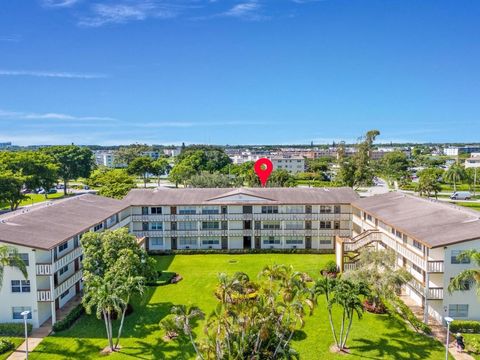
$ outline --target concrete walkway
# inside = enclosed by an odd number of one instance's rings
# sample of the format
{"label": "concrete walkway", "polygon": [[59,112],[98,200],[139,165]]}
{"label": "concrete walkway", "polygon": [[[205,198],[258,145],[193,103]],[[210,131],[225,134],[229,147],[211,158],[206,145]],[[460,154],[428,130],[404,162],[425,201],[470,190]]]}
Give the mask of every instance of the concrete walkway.
{"label": "concrete walkway", "polygon": [[[28,347],[29,353],[38,346],[44,337],[48,336],[52,331],[52,327],[50,321],[48,321],[41,326],[40,328],[34,329],[28,339]],[[26,359],[26,342],[23,342],[6,360],[22,360]]]}
{"label": "concrete walkway", "polygon": [[[446,334],[447,330],[446,327],[439,323],[435,318],[429,317],[429,322],[428,324],[432,331],[432,336],[438,340],[445,345],[446,343]],[[473,357],[466,353],[462,353],[457,351],[454,337],[450,334],[449,345],[449,353],[457,360],[475,360]],[[423,308],[415,303],[411,298],[405,295],[402,295],[401,298],[404,302],[412,311],[419,320],[423,322],[423,318],[424,314]]]}

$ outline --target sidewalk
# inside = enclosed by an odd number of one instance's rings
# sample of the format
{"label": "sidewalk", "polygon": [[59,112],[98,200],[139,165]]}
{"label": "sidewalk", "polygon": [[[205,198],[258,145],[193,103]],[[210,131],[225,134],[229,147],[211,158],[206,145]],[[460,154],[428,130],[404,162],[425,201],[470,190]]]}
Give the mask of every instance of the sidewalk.
{"label": "sidewalk", "polygon": [[[443,344],[446,345],[446,335],[447,329],[441,324],[437,321],[431,317],[429,317],[429,325],[432,331],[432,336]],[[473,357],[466,353],[459,353],[456,348],[455,343],[454,337],[450,335],[449,346],[449,352],[455,360],[474,360]],[[399,297],[404,301],[404,302],[412,311],[419,320],[423,322],[423,308],[417,304],[407,296],[403,295]]]}
{"label": "sidewalk", "polygon": [[[44,337],[48,336],[52,330],[52,327],[50,321],[45,322],[40,328],[34,329],[28,339],[28,347],[29,353],[38,346]],[[6,360],[24,360],[26,357],[25,351],[26,349],[26,344],[24,341]]]}

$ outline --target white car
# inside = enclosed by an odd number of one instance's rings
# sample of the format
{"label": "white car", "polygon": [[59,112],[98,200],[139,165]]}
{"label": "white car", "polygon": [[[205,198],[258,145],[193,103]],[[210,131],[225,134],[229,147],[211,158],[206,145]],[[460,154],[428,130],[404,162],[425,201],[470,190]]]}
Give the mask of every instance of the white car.
{"label": "white car", "polygon": [[454,192],[450,197],[450,199],[455,200],[470,200],[472,196],[472,195],[470,192],[466,191],[456,191],[458,192]]}

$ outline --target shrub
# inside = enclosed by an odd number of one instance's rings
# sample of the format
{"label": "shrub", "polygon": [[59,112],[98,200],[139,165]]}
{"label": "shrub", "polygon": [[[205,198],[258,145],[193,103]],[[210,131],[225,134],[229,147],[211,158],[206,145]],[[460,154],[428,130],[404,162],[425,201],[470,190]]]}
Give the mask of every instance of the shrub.
{"label": "shrub", "polygon": [[0,354],[3,354],[9,351],[14,349],[14,347],[15,347],[13,342],[7,339],[0,339]]}
{"label": "shrub", "polygon": [[336,262],[332,260],[331,260],[327,262],[324,269],[327,273],[336,273],[338,272],[338,268]]}
{"label": "shrub", "polygon": [[[25,331],[24,327],[24,323],[0,323],[0,336],[17,337],[23,337]],[[32,325],[31,324],[27,324],[27,330],[30,335],[32,329]]]}
{"label": "shrub", "polygon": [[148,280],[146,284],[148,286],[161,286],[166,285],[171,283],[171,281],[176,274],[173,272],[162,271],[158,271],[155,277],[151,279]]}
{"label": "shrub", "polygon": [[417,318],[410,308],[399,298],[397,297],[390,302],[389,306],[394,308],[395,311],[405,320],[418,332],[422,332],[427,335],[431,335],[432,331],[430,327],[419,320]]}
{"label": "shrub", "polygon": [[480,333],[480,321],[468,321],[456,320],[451,323],[450,327],[450,331],[453,333],[458,333],[456,332],[465,333]]}
{"label": "shrub", "polygon": [[85,310],[82,304],[78,304],[75,308],[73,308],[67,316],[63,319],[57,322],[53,325],[53,330],[56,332],[66,330],[72,326],[74,322],[80,318],[85,312]]}

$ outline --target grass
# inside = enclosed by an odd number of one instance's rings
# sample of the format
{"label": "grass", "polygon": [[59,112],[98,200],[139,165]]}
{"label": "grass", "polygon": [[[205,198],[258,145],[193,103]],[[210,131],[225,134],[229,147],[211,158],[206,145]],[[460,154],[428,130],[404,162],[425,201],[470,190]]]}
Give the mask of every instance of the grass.
{"label": "grass", "polygon": [[[480,342],[480,334],[467,334],[465,333],[461,335],[463,335],[464,339],[467,348],[468,350],[469,344],[475,339],[479,344]],[[480,360],[480,353],[475,354],[471,353],[469,354],[474,357],[475,360]]]}
{"label": "grass", "polygon": [[[48,198],[46,200],[44,194],[26,194],[27,198],[21,202],[19,206],[23,206],[30,205],[48,200],[63,198],[64,197],[63,190],[53,194],[48,194]],[[5,209],[9,209],[9,206],[4,204],[0,204],[0,210]]]}
{"label": "grass", "polygon": [[[13,342],[15,346],[15,349],[19,346],[24,342],[24,338],[20,337],[0,337],[0,338],[5,339],[7,339]],[[4,360],[8,358],[13,352],[14,350],[12,350],[5,353],[1,354],[0,355],[0,360]]]}
{"label": "grass", "polygon": [[480,202],[454,202],[455,205],[466,207],[471,209],[480,211]]}
{"label": "grass", "polygon": [[[254,278],[266,264],[289,264],[316,277],[326,262],[334,259],[333,255],[266,254],[246,255],[178,255],[156,257],[158,269],[178,272],[185,279],[177,284],[149,288],[143,298],[135,300],[133,304],[135,310],[126,320],[121,351],[108,356],[111,359],[194,359],[194,352],[189,343],[165,342],[162,338],[164,334],[159,328],[159,321],[168,314],[173,304],[195,304],[208,314],[214,309],[216,302],[213,292],[216,284],[218,273],[223,271],[231,274],[242,270]],[[306,318],[306,325],[293,342],[293,347],[298,350],[302,359],[320,359],[329,360],[355,358],[413,360],[441,359],[444,353],[442,345],[434,339],[412,332],[398,316],[365,314],[362,320],[355,320],[351,337],[348,343],[352,354],[348,356],[329,353],[329,347],[333,343],[325,308],[325,303],[322,296],[314,315]],[[92,359],[100,357],[99,351],[107,345],[104,324],[93,316],[83,316],[71,329],[45,338],[31,355],[31,359],[51,360],[72,358],[79,359]],[[199,322],[195,329],[196,333],[201,336],[204,324]]]}

